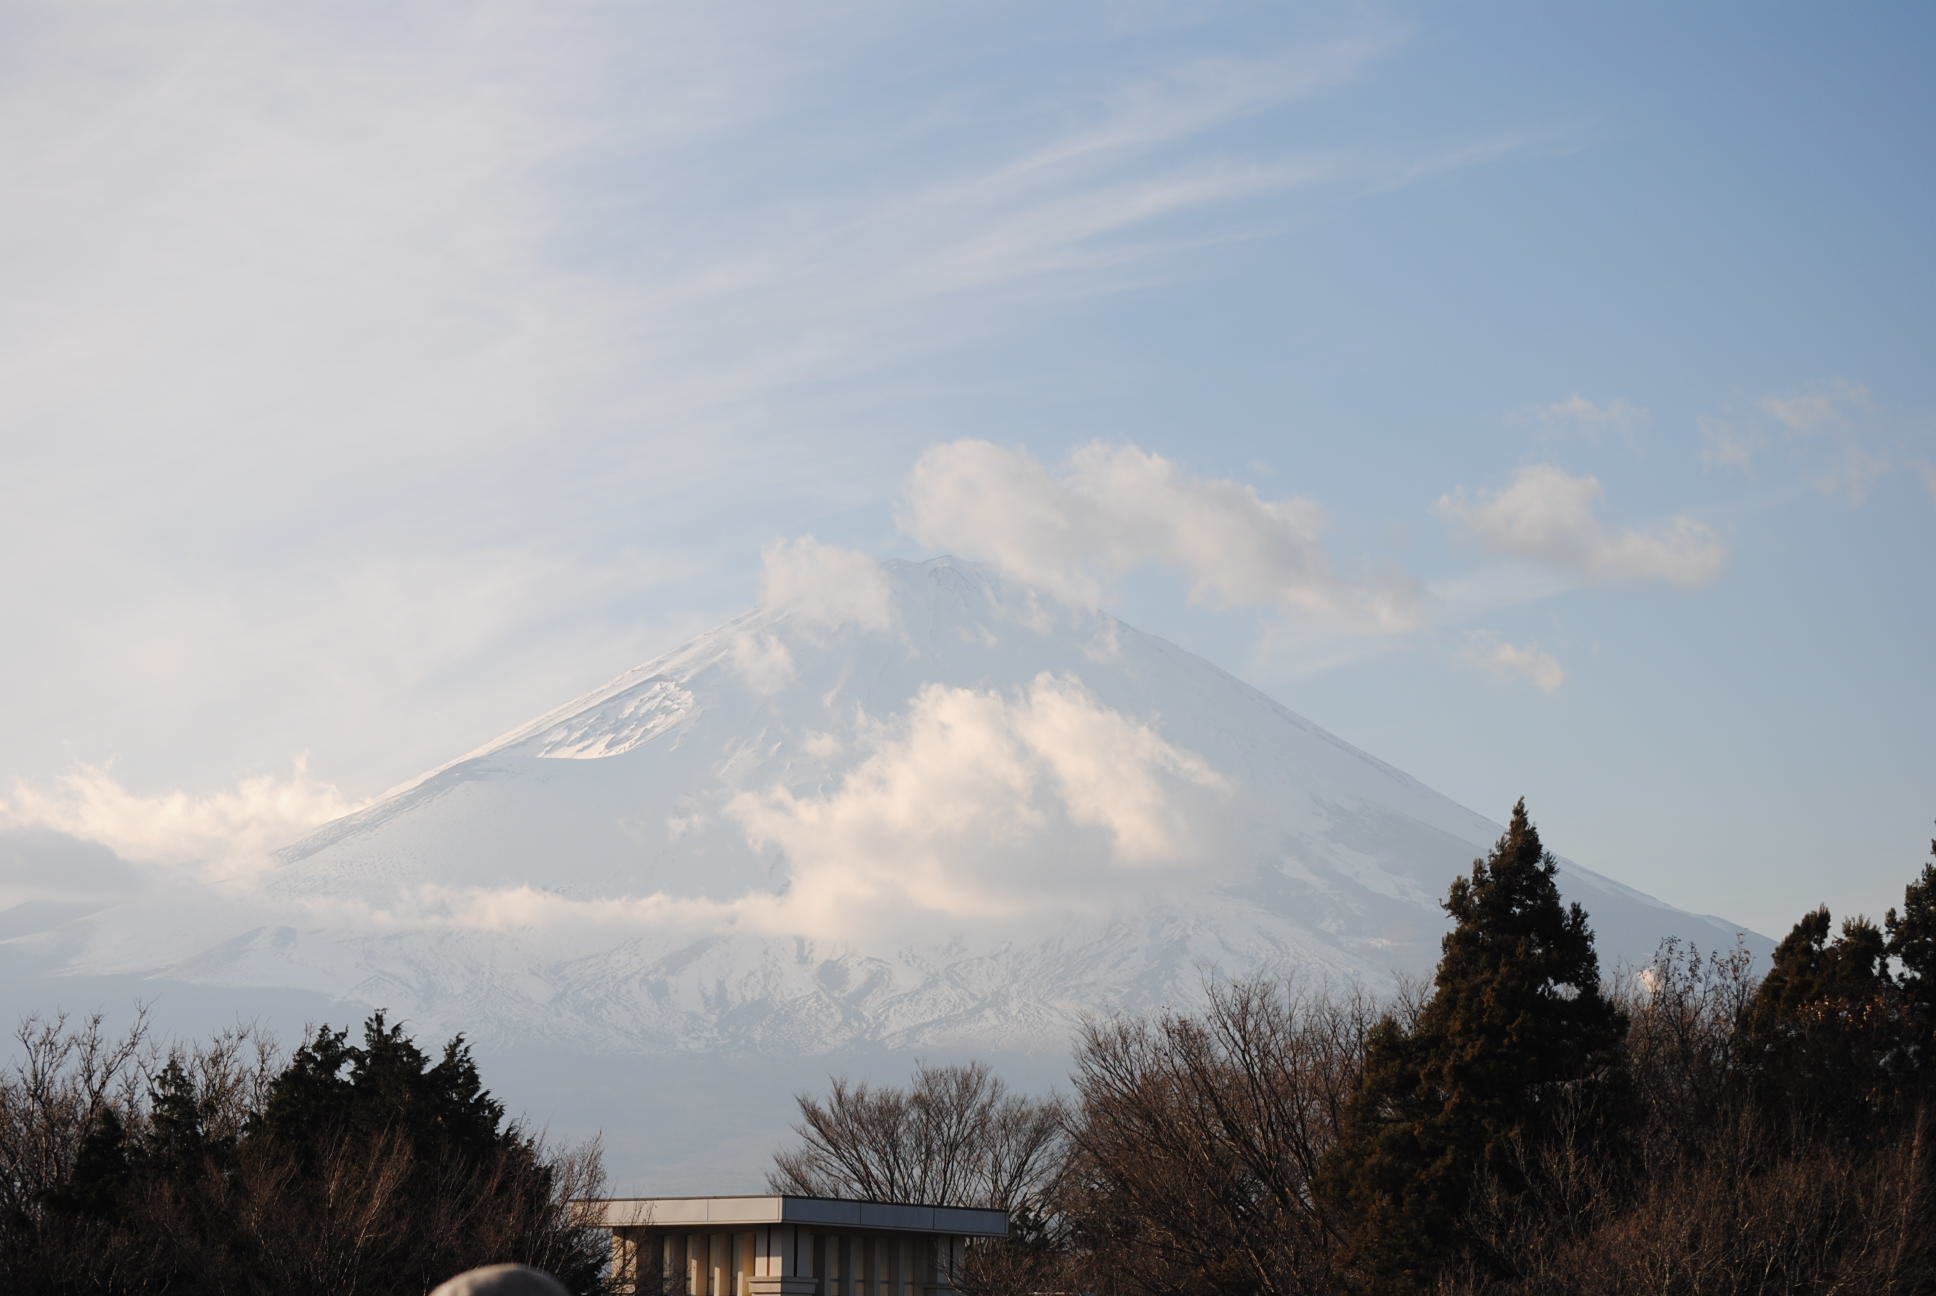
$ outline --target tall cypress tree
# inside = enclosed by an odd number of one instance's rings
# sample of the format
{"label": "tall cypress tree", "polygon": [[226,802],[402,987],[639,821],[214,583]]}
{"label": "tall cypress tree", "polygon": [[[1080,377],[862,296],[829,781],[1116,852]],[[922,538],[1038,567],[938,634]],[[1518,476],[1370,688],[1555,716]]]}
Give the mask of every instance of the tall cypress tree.
{"label": "tall cypress tree", "polygon": [[1452,884],[1445,906],[1456,924],[1444,939],[1432,995],[1410,1031],[1387,1017],[1370,1036],[1365,1076],[1348,1114],[1347,1131],[1322,1175],[1322,1188],[1344,1226],[1346,1265],[1378,1292],[1423,1289],[1455,1262],[1510,1273],[1508,1257],[1477,1253],[1458,1225],[1470,1196],[1483,1181],[1511,1196],[1526,1191],[1528,1154],[1583,1111],[1608,1122],[1622,1089],[1618,1060],[1626,1019],[1604,996],[1586,913],[1559,900],[1554,859],[1544,849],[1521,799],[1492,854]]}

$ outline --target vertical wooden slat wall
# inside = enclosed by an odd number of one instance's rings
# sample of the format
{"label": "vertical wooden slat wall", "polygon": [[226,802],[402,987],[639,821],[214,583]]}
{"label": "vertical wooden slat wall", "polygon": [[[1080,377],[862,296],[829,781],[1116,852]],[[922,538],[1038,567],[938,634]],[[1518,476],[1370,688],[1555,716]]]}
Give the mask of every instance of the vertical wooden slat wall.
{"label": "vertical wooden slat wall", "polygon": [[666,1282],[677,1296],[750,1296],[754,1278],[802,1278],[816,1280],[819,1296],[925,1296],[950,1290],[964,1258],[966,1239],[956,1236],[915,1236],[891,1232],[835,1232],[807,1226],[775,1224],[742,1229],[659,1229],[648,1226],[615,1228],[611,1239],[614,1288],[638,1296],[658,1296]]}

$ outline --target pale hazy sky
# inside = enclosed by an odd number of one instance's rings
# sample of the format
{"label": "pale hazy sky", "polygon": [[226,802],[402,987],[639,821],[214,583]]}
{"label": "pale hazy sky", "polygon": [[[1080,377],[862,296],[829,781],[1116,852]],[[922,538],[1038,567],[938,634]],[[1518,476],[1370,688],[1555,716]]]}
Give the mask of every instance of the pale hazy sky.
{"label": "pale hazy sky", "polygon": [[1879,914],[1921,864],[1936,808],[1936,389],[1929,238],[1936,12],[1909,5],[1087,5],[110,5],[0,2],[0,427],[1,642],[0,827],[50,828],[130,852],[251,850],[469,748],[755,601],[763,545],[801,535],[886,557],[954,550],[1118,613],[1211,658],[1420,780],[1496,818],[1524,793],[1556,850],[1679,905],[1779,931],[1813,903]]}

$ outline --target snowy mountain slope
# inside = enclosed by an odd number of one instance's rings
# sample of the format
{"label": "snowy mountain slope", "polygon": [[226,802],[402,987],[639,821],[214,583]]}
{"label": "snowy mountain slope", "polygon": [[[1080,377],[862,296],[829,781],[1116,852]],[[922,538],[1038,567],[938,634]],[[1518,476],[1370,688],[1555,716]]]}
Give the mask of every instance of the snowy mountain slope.
{"label": "snowy mountain slope", "polygon": [[[972,564],[943,559],[869,569],[845,612],[798,601],[747,615],[429,774],[288,848],[266,888],[264,922],[148,970],[207,986],[289,986],[385,1007],[481,1038],[599,1050],[822,1052],[850,1047],[1054,1048],[1083,1012],[1150,1009],[1192,999],[1210,968],[1235,976],[1264,968],[1373,979],[1430,971],[1445,918],[1437,906],[1451,877],[1487,849],[1500,830],[1179,648],[1100,614],[1003,583]],[[1590,911],[1606,963],[1643,961],[1668,934],[1710,947],[1734,941],[1731,925],[1686,914],[1569,864],[1562,885]],[[94,968],[134,965],[106,939],[95,943]]]}

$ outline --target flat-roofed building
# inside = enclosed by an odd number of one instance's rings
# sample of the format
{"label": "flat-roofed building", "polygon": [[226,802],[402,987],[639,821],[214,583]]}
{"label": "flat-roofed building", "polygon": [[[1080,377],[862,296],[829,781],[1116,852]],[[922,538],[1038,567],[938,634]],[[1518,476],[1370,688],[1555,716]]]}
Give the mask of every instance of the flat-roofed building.
{"label": "flat-roofed building", "polygon": [[598,1199],[575,1203],[582,1220],[612,1230],[613,1277],[619,1291],[644,1296],[947,1296],[955,1291],[953,1278],[972,1239],[1007,1236],[1007,1211],[776,1195],[770,1196]]}

